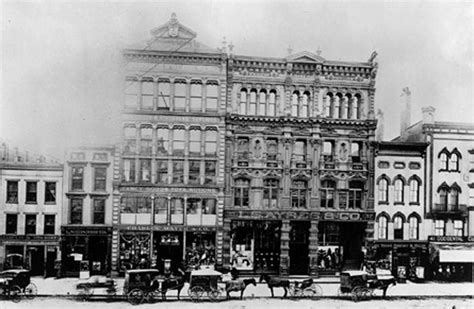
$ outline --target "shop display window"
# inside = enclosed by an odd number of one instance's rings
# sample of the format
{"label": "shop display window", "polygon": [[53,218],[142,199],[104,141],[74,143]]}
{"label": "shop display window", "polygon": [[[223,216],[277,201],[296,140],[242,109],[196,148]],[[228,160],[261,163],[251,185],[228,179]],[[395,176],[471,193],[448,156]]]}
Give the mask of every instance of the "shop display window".
{"label": "shop display window", "polygon": [[215,233],[203,233],[187,232],[186,235],[186,249],[185,264],[189,267],[195,268],[196,266],[203,265],[215,265]]}
{"label": "shop display window", "polygon": [[148,268],[152,265],[149,257],[150,251],[150,233],[124,233],[120,235],[119,268],[121,272],[130,269],[144,268]]}

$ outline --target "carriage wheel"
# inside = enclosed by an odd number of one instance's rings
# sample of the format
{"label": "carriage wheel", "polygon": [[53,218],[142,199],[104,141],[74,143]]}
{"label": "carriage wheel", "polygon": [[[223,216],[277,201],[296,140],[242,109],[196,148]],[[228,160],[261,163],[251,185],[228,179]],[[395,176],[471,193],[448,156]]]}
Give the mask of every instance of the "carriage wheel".
{"label": "carriage wheel", "polygon": [[82,289],[81,289],[78,294],[78,298],[83,301],[88,301],[93,293],[93,292],[90,288],[86,287]]}
{"label": "carriage wheel", "polygon": [[313,284],[307,289],[311,289],[314,292],[312,296],[310,297],[314,297],[318,298],[322,296],[323,295],[323,291],[321,286],[317,284]]}
{"label": "carriage wheel", "polygon": [[144,292],[140,289],[134,289],[127,294],[127,299],[130,304],[134,305],[138,305],[142,303],[144,299]]}
{"label": "carriage wheel", "polygon": [[145,297],[147,302],[154,302],[160,299],[161,295],[162,295],[160,290],[154,290],[147,293]]}
{"label": "carriage wheel", "polygon": [[361,292],[362,296],[362,299],[367,300],[371,298],[372,298],[373,294],[373,290],[369,288],[363,288]]}
{"label": "carriage wheel", "polygon": [[194,286],[188,290],[188,293],[190,297],[193,301],[198,301],[202,296],[205,292],[204,288],[200,286]]}
{"label": "carriage wheel", "polygon": [[362,288],[358,286],[352,289],[351,294],[352,300],[356,302],[360,300],[362,296]]}
{"label": "carriage wheel", "polygon": [[221,291],[218,289],[211,289],[207,294],[211,301],[217,301],[221,294]]}
{"label": "carriage wheel", "polygon": [[37,286],[33,283],[31,281],[31,283],[27,285],[24,291],[25,295],[28,299],[33,299],[37,294],[37,290],[38,292]]}
{"label": "carriage wheel", "polygon": [[306,298],[313,298],[316,294],[316,292],[310,287],[307,288],[302,291],[301,292],[302,296]]}
{"label": "carriage wheel", "polygon": [[21,294],[22,292],[20,287],[16,285],[12,287],[9,292],[9,297],[12,301],[16,303],[20,301],[21,299]]}

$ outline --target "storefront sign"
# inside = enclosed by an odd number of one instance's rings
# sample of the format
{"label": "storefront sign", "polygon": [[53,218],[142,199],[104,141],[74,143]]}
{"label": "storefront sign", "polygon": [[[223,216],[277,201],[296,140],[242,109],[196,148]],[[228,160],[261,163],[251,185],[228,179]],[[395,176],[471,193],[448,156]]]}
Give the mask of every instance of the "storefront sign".
{"label": "storefront sign", "polygon": [[60,237],[61,236],[49,235],[0,235],[0,240],[19,241],[48,241],[55,242],[59,241]]}
{"label": "storefront sign", "polygon": [[231,218],[238,218],[242,219],[246,218],[251,219],[263,219],[267,220],[271,219],[288,220],[323,220],[346,221],[371,221],[375,219],[375,212],[336,212],[300,211],[267,211],[249,210],[241,211],[235,210],[225,211],[225,216]]}
{"label": "storefront sign", "polygon": [[358,212],[321,212],[321,220],[327,220],[348,221],[373,221],[375,218],[375,213],[373,212],[368,213]]}
{"label": "storefront sign", "polygon": [[62,227],[61,232],[63,236],[107,236],[112,233],[112,227]]}
{"label": "storefront sign", "polygon": [[434,242],[474,242],[474,236],[429,236],[428,239],[429,241]]}
{"label": "storefront sign", "polygon": [[218,194],[218,190],[213,188],[191,188],[175,187],[177,188],[163,187],[153,188],[152,187],[152,192],[150,192],[151,189],[148,187],[125,187],[121,190],[126,193],[130,191],[130,193],[139,191],[143,192],[152,193],[187,193],[206,194],[210,194],[214,195]]}
{"label": "storefront sign", "polygon": [[182,231],[199,232],[216,232],[216,226],[189,226],[185,227],[181,225],[156,225],[152,226],[150,225],[122,225],[120,230],[135,231],[169,231],[178,232]]}

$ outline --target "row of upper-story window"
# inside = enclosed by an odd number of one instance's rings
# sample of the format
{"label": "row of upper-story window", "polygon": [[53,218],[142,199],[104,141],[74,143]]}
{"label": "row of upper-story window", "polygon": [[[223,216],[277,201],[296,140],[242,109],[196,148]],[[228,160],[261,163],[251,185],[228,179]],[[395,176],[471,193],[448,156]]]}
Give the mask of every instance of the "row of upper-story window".
{"label": "row of upper-story window", "polygon": [[25,192],[24,202],[28,204],[38,204],[38,195],[40,194],[44,196],[44,204],[55,204],[57,191],[56,190],[56,182],[44,182],[44,186],[40,186],[44,189],[42,193],[38,193],[38,187],[39,181],[36,180],[24,181],[21,182],[17,180],[7,180],[6,184],[6,203],[15,204],[19,204],[19,183],[24,184],[26,190],[22,190]]}
{"label": "row of upper-story window", "polygon": [[[243,87],[240,91],[238,100],[239,104],[239,114],[248,115],[271,116],[280,116],[278,109],[280,102],[280,97],[275,89],[262,89],[258,90],[254,88],[248,89]],[[361,94],[354,95],[328,92],[325,96],[323,102],[323,107],[322,116],[328,118],[361,119]],[[291,112],[291,116],[307,118],[311,115],[310,110],[311,106],[312,94],[310,91],[302,91],[296,90],[292,92],[290,100]]]}
{"label": "row of upper-story window", "polygon": [[[405,169],[406,167],[406,163],[401,161],[395,161],[393,164],[393,168],[396,169]],[[379,161],[377,165],[378,168],[381,169],[386,169],[390,168],[390,162],[386,161]],[[416,169],[421,169],[421,163],[417,162],[409,162],[408,167],[409,169],[418,170]]]}
{"label": "row of upper-story window", "polygon": [[[17,214],[6,214],[5,230],[5,234],[19,234],[18,217],[21,215]],[[24,232],[26,234],[37,234],[37,219],[41,215],[33,214],[24,214],[24,221],[25,219]],[[55,234],[56,216],[55,214],[44,214],[43,222],[44,224],[42,233],[38,233],[39,234]]]}
{"label": "row of upper-story window", "polygon": [[[104,152],[94,152],[92,155],[92,161],[97,162],[101,162],[108,161],[108,153]],[[69,158],[72,161],[86,161],[86,153],[84,152],[79,152],[75,151],[70,153]]]}
{"label": "row of upper-story window", "polygon": [[460,172],[459,168],[461,156],[461,154],[456,147],[451,152],[449,151],[445,148],[443,148],[439,154],[438,155],[438,156],[440,167],[439,171],[441,172],[445,171],[448,172]]}
{"label": "row of upper-story window", "polygon": [[421,179],[415,175],[411,176],[407,181],[402,175],[397,175],[391,183],[389,176],[383,174],[377,179],[378,193],[378,204],[389,204],[391,197],[389,188],[393,186],[393,201],[395,205],[404,205],[406,198],[406,187],[408,187],[408,200],[410,205],[420,205],[420,191],[422,183]]}
{"label": "row of upper-story window", "polygon": [[125,196],[121,198],[121,213],[151,213],[153,208],[154,214],[161,215],[174,214],[172,215],[182,214],[195,215],[199,214],[208,215],[216,215],[217,200],[214,198],[177,198],[157,197],[153,199],[150,197]]}
{"label": "row of upper-story window", "polygon": [[188,159],[184,160],[176,159],[159,159],[155,160],[147,159],[131,159],[123,158],[122,175],[122,181],[130,183],[145,183],[168,184],[183,184],[210,185],[216,183],[217,174],[216,169],[218,163],[214,160],[203,160],[205,159],[196,160]]}
{"label": "row of upper-story window", "polygon": [[[419,240],[419,226],[421,222],[421,218],[418,214],[414,212],[408,216],[408,240]],[[378,239],[389,239],[389,235],[388,222],[390,222],[390,216],[384,212],[377,216],[377,235]],[[392,220],[393,224],[393,239],[398,240],[403,240],[405,236],[404,233],[405,215],[398,213],[393,216]]]}
{"label": "row of upper-story window", "polygon": [[[70,187],[72,191],[84,191],[84,182],[85,178],[84,177],[85,167],[82,165],[71,165],[70,170],[71,174]],[[107,179],[107,167],[101,166],[92,167],[93,172],[92,179],[92,191],[106,191]]]}
{"label": "row of upper-story window", "polygon": [[437,211],[455,211],[459,210],[459,194],[461,193],[461,189],[459,185],[455,182],[450,186],[445,182],[444,182],[438,187],[437,192],[439,195],[439,203],[434,203],[432,206],[432,210]]}
{"label": "row of upper-story window", "polygon": [[167,127],[159,127],[155,130],[148,126],[143,126],[138,129],[127,125],[124,129],[124,144],[123,152],[131,154],[137,153],[150,156],[154,154],[158,156],[165,156],[169,155],[178,156],[182,156],[186,155],[193,156],[217,156],[218,140],[218,132],[215,127],[206,127],[204,131],[199,127],[191,126],[188,130],[183,126],[174,126],[171,130]]}
{"label": "row of upper-story window", "polygon": [[[331,180],[327,180],[322,182],[320,190],[320,198],[321,200],[320,207],[328,208],[353,209],[362,209],[364,187],[364,183],[360,181],[349,181],[349,190],[336,190],[336,182]],[[280,181],[277,179],[265,179],[263,185],[263,193],[261,201],[251,201],[256,204],[260,204],[265,208],[278,208],[280,199]],[[308,181],[304,180],[292,180],[290,190],[290,202],[292,208],[309,208],[309,196]],[[256,189],[250,187],[250,180],[246,178],[237,178],[234,181],[233,195],[234,193],[234,207],[251,207],[250,198],[251,191]]]}
{"label": "row of upper-story window", "polygon": [[[239,156],[251,153],[258,156],[265,154],[267,159],[274,160],[276,159],[278,154],[282,152],[279,149],[279,140],[276,138],[266,138],[262,144],[258,138],[253,143],[253,147],[250,149],[251,142],[249,137],[238,137],[236,141],[236,152]],[[350,150],[346,145],[346,143],[341,143],[338,155],[340,159],[344,157],[348,158],[350,156],[353,162],[360,162],[362,155],[362,142],[358,141],[350,142]],[[307,139],[296,139],[293,144],[292,149],[292,160],[298,160],[305,161],[308,155]],[[335,140],[325,140],[322,144],[321,158],[322,158],[326,161],[333,161],[335,156]]]}
{"label": "row of upper-story window", "polygon": [[200,80],[192,80],[188,82],[184,79],[174,79],[173,83],[169,79],[161,78],[156,81],[152,79],[144,79],[140,81],[132,78],[128,78],[125,87],[125,107],[150,111],[155,110],[189,111],[192,112],[206,112],[217,111],[218,107],[220,86],[217,80],[209,80],[204,83]]}
{"label": "row of upper-story window", "polygon": [[[68,224],[83,224],[84,198],[80,197],[72,197],[69,201],[70,206],[69,209],[69,217]],[[106,201],[106,197],[98,197],[92,199],[92,213],[91,211],[92,219],[92,224],[105,224]]]}

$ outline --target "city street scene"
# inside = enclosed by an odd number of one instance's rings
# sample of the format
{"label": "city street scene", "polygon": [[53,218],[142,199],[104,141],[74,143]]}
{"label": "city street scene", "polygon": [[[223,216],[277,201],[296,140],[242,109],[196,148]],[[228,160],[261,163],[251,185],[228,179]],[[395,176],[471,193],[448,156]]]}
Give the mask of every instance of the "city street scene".
{"label": "city street scene", "polygon": [[341,1],[188,1],[164,2],[98,1],[70,2],[49,0],[38,2],[2,1],[2,69],[0,111],[0,308],[273,308],[474,308],[474,200],[473,3],[466,1]]}

